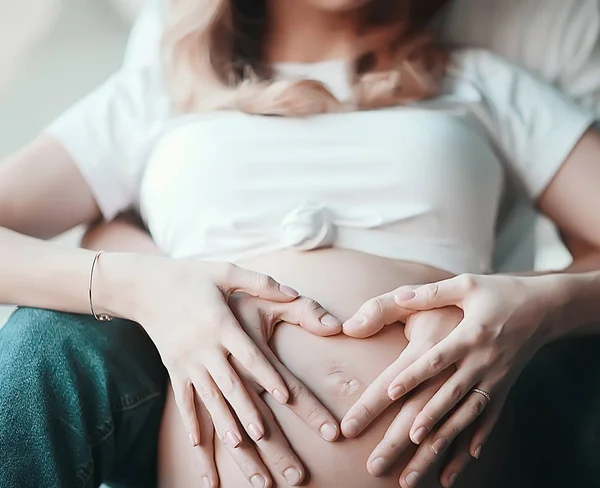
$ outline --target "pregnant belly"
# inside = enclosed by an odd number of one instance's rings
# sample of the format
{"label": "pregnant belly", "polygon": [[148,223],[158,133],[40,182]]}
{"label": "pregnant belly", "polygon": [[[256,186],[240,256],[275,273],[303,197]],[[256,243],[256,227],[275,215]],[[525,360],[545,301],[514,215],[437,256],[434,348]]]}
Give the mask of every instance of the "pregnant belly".
{"label": "pregnant belly", "polygon": [[[342,336],[327,338],[317,337],[295,326],[281,323],[271,341],[272,348],[283,363],[310,389],[339,421],[372,381],[396,358],[407,344],[401,325],[392,325],[374,337],[362,341]],[[325,250],[303,254],[284,252],[240,263],[244,267],[268,273],[281,282],[297,288],[302,294],[318,300],[329,311],[343,320],[347,319],[369,298],[391,290],[401,285],[427,282],[445,278],[447,274],[422,265],[392,261],[349,251]],[[344,439],[332,444],[323,441],[284,407],[265,397],[289,442],[310,473],[304,486],[324,488],[372,488],[397,487],[399,474],[404,463],[400,462],[395,470],[386,477],[375,479],[366,472],[366,461],[370,452],[383,436],[398,409],[392,406],[363,436],[353,440]],[[161,485],[180,488],[200,486],[195,460],[187,443],[187,437],[181,426],[171,397],[165,415],[161,438]],[[224,449],[216,442],[216,460],[222,488],[241,488],[249,485]],[[277,486],[289,486],[280,482]]]}

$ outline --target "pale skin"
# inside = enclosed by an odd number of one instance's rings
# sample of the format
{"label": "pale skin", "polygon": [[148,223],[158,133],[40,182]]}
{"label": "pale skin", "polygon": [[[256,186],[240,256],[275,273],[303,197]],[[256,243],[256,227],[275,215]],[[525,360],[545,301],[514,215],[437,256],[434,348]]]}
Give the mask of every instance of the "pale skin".
{"label": "pale skin", "polygon": [[[137,254],[116,253],[104,255],[97,269],[94,294],[97,311],[124,317],[140,322],[155,342],[170,372],[184,426],[193,444],[203,443],[200,423],[207,423],[195,413],[195,390],[199,390],[227,448],[242,444],[245,434],[235,420],[241,419],[250,439],[260,437],[264,428],[260,404],[251,390],[242,388],[236,373],[227,362],[227,355],[235,357],[254,379],[280,403],[287,403],[291,374],[284,378],[261,353],[258,345],[242,331],[227,305],[226,299],[231,292],[243,291],[277,303],[295,303],[296,293],[261,274],[225,265],[188,262],[183,266],[168,259]],[[42,136],[0,166],[0,263],[4,271],[0,279],[0,302],[88,314],[87,283],[94,253],[84,250],[62,249],[39,240],[51,237],[80,224],[94,222],[99,216],[99,211],[89,190],[71,158],[60,144],[47,136]],[[598,135],[590,130],[575,150],[539,202],[540,208],[559,225],[568,242],[579,242],[571,248],[586,251],[574,270],[580,272],[595,269],[594,257],[600,243],[598,216],[590,210],[598,207],[597,189],[600,175],[595,163],[600,147]],[[280,10],[273,9],[272,19],[278,42],[267,46],[268,60],[315,61],[346,56],[351,49],[356,2],[306,0],[302,2],[273,2]],[[569,327],[583,327],[586,323],[568,312],[583,306],[589,313],[588,317],[598,317],[596,273],[553,277],[551,289],[558,299],[549,303],[568,318]],[[315,399],[307,394],[290,405],[300,417],[309,412],[305,419],[312,429],[328,440],[334,440],[338,434],[336,419],[317,403]],[[396,275],[380,281],[376,289],[355,291],[355,298],[339,306],[340,318],[348,318],[370,296],[379,295],[403,283]],[[383,456],[389,463],[400,453],[388,447],[399,431],[403,437],[395,446],[403,446],[416,418],[407,417],[400,420],[409,427],[393,429],[394,438],[388,437],[367,463],[370,473],[374,472],[373,460]],[[305,322],[296,316],[297,321],[322,335],[337,334],[339,326],[322,326],[326,311],[310,302],[313,308]],[[417,270],[401,263],[397,271],[412,284],[448,278],[444,274],[425,268]],[[290,450],[285,455],[289,465],[266,464],[266,468],[277,475],[292,465],[304,474]],[[466,458],[463,453],[442,475],[442,483],[447,486]],[[216,473],[207,460],[205,476],[216,486]],[[401,473],[400,480],[406,487],[408,474],[424,471],[410,464],[415,471]],[[177,333],[164,334],[163,325],[177,324]],[[274,262],[261,262],[264,272],[272,268],[282,257],[275,257]],[[223,396],[220,386],[228,382],[236,387]],[[268,474],[257,460],[254,464],[268,484]],[[405,310],[391,305],[398,318],[407,316]],[[166,301],[175,305],[166,313],[158,304]],[[363,400],[378,391],[376,383]],[[233,406],[236,417],[229,413],[226,401]],[[399,337],[397,355],[405,346]],[[544,281],[537,290],[546,290],[548,281]],[[306,291],[311,291],[310,283],[301,283]],[[55,277],[59,271],[62,278],[58,283]],[[252,423],[258,427],[259,435],[251,427]],[[392,401],[381,397],[377,403]],[[432,338],[423,341],[430,347]],[[387,317],[386,322],[398,320]]]}

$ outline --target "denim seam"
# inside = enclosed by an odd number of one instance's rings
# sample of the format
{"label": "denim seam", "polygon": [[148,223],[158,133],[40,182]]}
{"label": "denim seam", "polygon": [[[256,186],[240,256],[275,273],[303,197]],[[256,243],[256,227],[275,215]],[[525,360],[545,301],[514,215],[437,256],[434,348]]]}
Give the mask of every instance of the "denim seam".
{"label": "denim seam", "polygon": [[123,412],[135,409],[150,401],[163,396],[163,392],[155,392],[148,395],[141,395],[130,397],[126,396],[121,399],[121,406],[113,408],[116,411]]}
{"label": "denim seam", "polygon": [[[88,458],[87,462],[76,469],[76,477],[79,482],[78,487],[83,488],[87,486],[94,471],[93,456],[90,451],[111,436],[114,432],[114,424],[111,418],[105,421],[98,427],[94,429],[92,436],[92,442],[88,446]],[[58,419],[74,433],[78,433],[78,430],[63,418]]]}
{"label": "denim seam", "polygon": [[88,454],[89,458],[88,462],[84,465],[79,468],[76,473],[76,476],[79,481],[79,487],[84,488],[89,485],[94,470],[93,455]]}

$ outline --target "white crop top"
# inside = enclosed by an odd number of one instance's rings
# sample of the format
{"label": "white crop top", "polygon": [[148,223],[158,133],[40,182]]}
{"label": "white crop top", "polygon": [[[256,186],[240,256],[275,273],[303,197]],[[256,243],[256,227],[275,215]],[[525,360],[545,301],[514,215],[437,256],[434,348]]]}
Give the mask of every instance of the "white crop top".
{"label": "white crop top", "polygon": [[[222,111],[173,119],[150,129],[130,152],[130,160],[95,159],[95,164],[86,164],[85,150],[75,142],[69,146],[107,219],[129,206],[137,205],[156,243],[170,256],[233,261],[286,248],[304,251],[325,247],[339,247],[395,259],[419,262],[454,273],[490,271],[495,233],[496,216],[506,176],[515,178],[532,199],[539,197],[586,129],[594,122],[594,115],[527,72],[482,50],[456,51],[442,97],[414,105],[374,111],[320,115],[302,119],[254,116],[231,111]],[[350,96],[346,63],[328,62],[315,64],[286,64],[277,66],[278,77],[314,78],[326,84],[340,99]],[[53,129],[60,136],[60,119]]]}

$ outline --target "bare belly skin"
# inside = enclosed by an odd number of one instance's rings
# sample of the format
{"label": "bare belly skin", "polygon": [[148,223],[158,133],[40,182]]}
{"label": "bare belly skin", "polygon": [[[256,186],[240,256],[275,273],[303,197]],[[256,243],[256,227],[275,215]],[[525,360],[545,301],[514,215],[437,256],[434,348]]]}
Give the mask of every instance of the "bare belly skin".
{"label": "bare belly skin", "polygon": [[[270,274],[279,281],[295,288],[301,293],[317,300],[329,311],[342,320],[349,318],[368,299],[405,284],[418,284],[446,278],[449,274],[423,265],[390,260],[351,251],[331,249],[309,253],[283,252],[243,262],[241,266]],[[372,381],[397,358],[407,344],[401,324],[386,327],[383,332],[364,341],[341,336],[330,338],[317,337],[293,325],[281,324],[277,328],[270,345],[280,359],[320,400],[339,421]],[[309,475],[303,486],[318,488],[397,488],[399,474],[414,451],[410,448],[386,476],[374,479],[366,470],[366,461],[371,451],[380,440],[400,408],[394,405],[358,439],[342,439],[335,443],[326,443],[284,407],[264,396],[292,447],[305,466]],[[202,486],[194,459],[194,455],[180,421],[173,397],[169,395],[163,422],[159,460],[160,488],[187,488]],[[245,488],[250,486],[224,448],[216,441],[216,460],[222,488]],[[436,472],[419,485],[424,488],[438,487]],[[275,479],[274,487],[288,487],[286,481]],[[458,487],[481,485],[459,480]]]}

